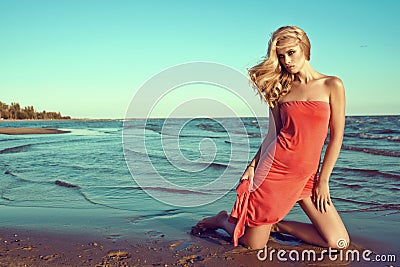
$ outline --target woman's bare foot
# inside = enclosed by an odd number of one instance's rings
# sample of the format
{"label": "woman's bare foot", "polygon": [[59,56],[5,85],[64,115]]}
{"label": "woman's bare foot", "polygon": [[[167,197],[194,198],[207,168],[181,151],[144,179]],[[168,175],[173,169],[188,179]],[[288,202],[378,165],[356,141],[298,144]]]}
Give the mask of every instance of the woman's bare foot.
{"label": "woman's bare foot", "polygon": [[224,220],[226,220],[228,217],[228,213],[225,211],[220,211],[217,215],[210,217],[205,218],[197,223],[196,227],[205,231],[205,230],[210,229],[217,229],[222,227]]}
{"label": "woman's bare foot", "polygon": [[280,232],[280,230],[278,224],[280,223],[276,223],[272,225],[271,229],[271,233],[274,232]]}

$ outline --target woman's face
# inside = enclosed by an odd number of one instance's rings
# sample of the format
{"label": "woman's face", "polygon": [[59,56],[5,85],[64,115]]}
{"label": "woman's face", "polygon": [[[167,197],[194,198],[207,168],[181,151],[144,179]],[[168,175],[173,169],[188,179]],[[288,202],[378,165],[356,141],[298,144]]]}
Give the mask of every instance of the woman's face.
{"label": "woman's face", "polygon": [[305,58],[304,54],[301,48],[298,44],[293,44],[295,45],[290,45],[283,48],[277,48],[277,53],[280,64],[290,73],[295,74],[299,72],[303,67],[306,59]]}

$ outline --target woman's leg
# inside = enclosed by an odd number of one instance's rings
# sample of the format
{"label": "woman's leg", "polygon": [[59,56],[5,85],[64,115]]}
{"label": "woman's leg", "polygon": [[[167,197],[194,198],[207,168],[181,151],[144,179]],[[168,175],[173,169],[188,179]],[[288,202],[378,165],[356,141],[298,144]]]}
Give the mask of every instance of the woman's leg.
{"label": "woman's leg", "polygon": [[221,229],[225,230],[231,237],[233,235],[234,227],[235,229],[235,224],[230,223],[228,220],[229,216],[227,212],[225,211],[221,211],[216,215],[211,217],[207,217],[198,222],[196,226],[199,228],[204,230],[209,229]]}
{"label": "woman's leg", "polygon": [[341,248],[346,248],[349,244],[349,237],[346,229],[337,211],[333,205],[328,206],[326,213],[322,213],[317,210],[310,196],[309,198],[298,201],[300,205],[310,219],[313,224],[289,221],[281,221],[274,227],[276,231],[293,235],[307,243],[313,244],[324,247]]}
{"label": "woman's leg", "polygon": [[268,225],[264,225],[255,227],[246,227],[244,235],[239,239],[239,242],[245,246],[249,247],[252,249],[264,249],[267,244],[270,234],[272,225]]}
{"label": "woman's leg", "polygon": [[[249,247],[252,249],[263,249],[267,243],[270,235],[271,225],[262,225],[264,226],[252,227],[246,227],[244,235],[238,241],[245,246]],[[229,214],[225,211],[220,211],[217,215],[210,217],[205,218],[196,224],[197,227],[203,229],[222,229],[226,231],[232,237],[235,226],[235,224],[228,222]]]}

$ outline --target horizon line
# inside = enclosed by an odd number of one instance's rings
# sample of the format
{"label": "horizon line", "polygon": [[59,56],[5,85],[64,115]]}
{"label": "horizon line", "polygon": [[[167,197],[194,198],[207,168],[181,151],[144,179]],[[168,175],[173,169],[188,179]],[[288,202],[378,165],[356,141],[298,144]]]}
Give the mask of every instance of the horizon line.
{"label": "horizon line", "polygon": [[[0,122],[15,122],[38,121],[58,121],[89,120],[134,120],[157,119],[207,119],[220,118],[224,119],[237,118],[269,118],[269,116],[240,116],[236,117],[226,116],[209,116],[199,117],[201,116],[193,117],[188,117],[182,116],[184,117],[151,117],[145,118],[147,117],[127,118],[87,118],[83,117],[79,118],[72,117],[69,119],[0,119]],[[396,116],[400,116],[400,114],[362,114],[360,115],[345,115],[345,117],[365,117],[369,116],[373,117]]]}

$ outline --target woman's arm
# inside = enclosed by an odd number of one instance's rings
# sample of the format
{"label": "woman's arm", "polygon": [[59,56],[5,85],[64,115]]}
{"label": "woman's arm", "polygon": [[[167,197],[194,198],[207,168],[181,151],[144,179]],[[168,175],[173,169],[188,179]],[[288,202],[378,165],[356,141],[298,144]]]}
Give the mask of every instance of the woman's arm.
{"label": "woman's arm", "polygon": [[314,201],[318,210],[321,212],[326,212],[327,207],[331,202],[329,190],[329,179],[340,152],[343,140],[345,121],[345,93],[342,81],[338,78],[335,77],[330,79],[326,82],[330,92],[330,106],[331,110],[330,121],[330,139],[324,156],[317,186],[314,195]]}
{"label": "woman's arm", "polygon": [[254,171],[257,165],[260,158],[260,156],[263,150],[264,149],[270,145],[275,139],[282,126],[280,118],[279,109],[278,105],[273,108],[269,108],[269,121],[268,132],[256,154],[248,166],[241,178],[241,180],[248,179],[249,179],[251,183],[254,176]]}

